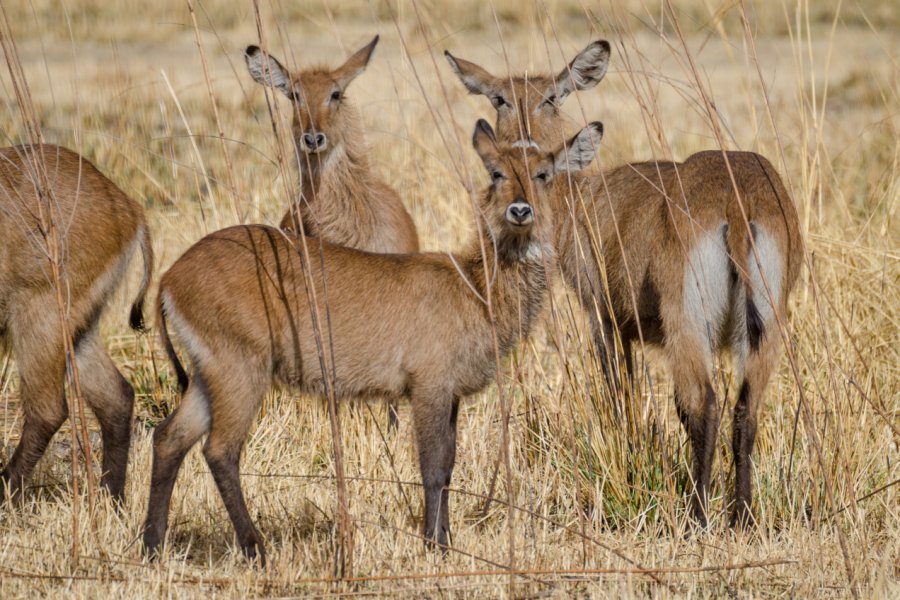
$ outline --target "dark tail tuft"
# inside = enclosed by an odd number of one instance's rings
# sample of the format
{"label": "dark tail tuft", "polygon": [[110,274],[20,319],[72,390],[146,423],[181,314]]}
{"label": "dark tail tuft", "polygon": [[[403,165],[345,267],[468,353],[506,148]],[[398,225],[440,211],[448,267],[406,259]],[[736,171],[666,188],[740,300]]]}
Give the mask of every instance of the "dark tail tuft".
{"label": "dark tail tuft", "polygon": [[758,351],[762,337],[765,331],[765,327],[760,314],[755,304],[752,299],[752,295],[748,292],[746,311],[746,321],[749,345],[753,352]]}
{"label": "dark tail tuft", "polygon": [[146,332],[146,330],[143,313],[143,308],[142,304],[134,304],[131,308],[129,318],[129,325],[134,330],[142,333]]}
{"label": "dark tail tuft", "polygon": [[188,386],[189,380],[188,376],[173,346],[167,330],[165,315],[165,311],[161,309],[159,315],[160,336],[167,355],[175,371],[178,383],[180,393],[184,394]]}
{"label": "dark tail tuft", "polygon": [[140,288],[130,310],[129,323],[132,329],[139,332],[146,332],[143,311],[143,307],[153,273],[153,267],[154,259],[151,241],[146,225],[142,223],[140,233],[140,244],[143,261],[143,273]]}
{"label": "dark tail tuft", "polygon": [[762,338],[765,332],[765,324],[753,299],[753,287],[750,276],[750,267],[751,253],[750,236],[756,237],[756,227],[752,220],[749,224],[749,230],[742,217],[739,223],[736,216],[731,224],[730,222],[725,233],[725,240],[732,263],[732,284],[743,286],[746,300],[745,313],[747,339],[752,352],[758,351]]}

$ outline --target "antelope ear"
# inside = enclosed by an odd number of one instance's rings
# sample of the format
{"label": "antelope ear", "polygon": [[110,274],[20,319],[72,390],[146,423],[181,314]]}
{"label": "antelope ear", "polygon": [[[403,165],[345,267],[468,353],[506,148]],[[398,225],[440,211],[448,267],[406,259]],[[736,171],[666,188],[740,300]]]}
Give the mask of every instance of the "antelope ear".
{"label": "antelope ear", "polygon": [[276,59],[255,45],[247,47],[244,54],[248,69],[251,75],[256,82],[266,86],[278,89],[292,100],[294,95],[289,73]]}
{"label": "antelope ear", "polygon": [[595,158],[603,132],[603,126],[601,122],[592,122],[584,128],[567,143],[553,153],[554,171],[558,173],[563,172],[577,172],[588,166]]}
{"label": "antelope ear", "polygon": [[560,102],[573,91],[589,89],[593,87],[602,80],[607,71],[611,48],[607,41],[595,41],[589,45],[576,56],[567,67],[562,70],[555,79],[556,95]]}
{"label": "antelope ear", "polygon": [[497,86],[497,78],[481,67],[471,62],[454,57],[449,51],[445,50],[444,54],[448,61],[452,69],[469,92],[475,94],[490,96]]}
{"label": "antelope ear", "polygon": [[497,141],[494,131],[488,122],[483,119],[479,119],[476,124],[472,140],[474,149],[481,159],[488,171],[492,171],[494,164],[496,164],[498,155]]}
{"label": "antelope ear", "polygon": [[380,39],[380,35],[376,35],[367,45],[357,51],[345,61],[345,63],[333,71],[333,73],[340,87],[344,89],[358,76],[364,72]]}

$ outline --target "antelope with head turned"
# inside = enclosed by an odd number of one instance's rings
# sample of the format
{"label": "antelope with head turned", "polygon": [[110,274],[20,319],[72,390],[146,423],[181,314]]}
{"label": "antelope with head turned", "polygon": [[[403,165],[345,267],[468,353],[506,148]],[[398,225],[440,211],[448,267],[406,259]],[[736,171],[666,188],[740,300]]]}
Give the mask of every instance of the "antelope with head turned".
{"label": "antelope with head turned", "polygon": [[[18,366],[24,423],[18,446],[0,476],[0,498],[20,495],[51,439],[68,416],[64,387],[67,358],[64,346],[64,326],[60,318],[55,287],[50,274],[50,260],[44,241],[49,209],[60,234],[65,302],[83,398],[99,420],[103,446],[101,483],[116,500],[122,500],[132,425],[133,390],[109,358],[99,333],[100,317],[114,291],[119,287],[131,257],[139,249],[143,256],[143,278],[131,311],[130,325],[137,330],[143,327],[142,307],[152,272],[153,259],[150,238],[142,207],[127,196],[86,159],[65,148],[49,145],[29,145],[0,149],[0,273],[0,348],[11,350]],[[50,188],[44,189],[42,171]]]}
{"label": "antelope with head turned", "polygon": [[[410,399],[425,497],[424,531],[431,544],[445,547],[449,541],[448,488],[455,462],[457,421],[460,400],[485,388],[495,377],[495,335],[502,356],[530,332],[548,293],[545,264],[552,259],[552,237],[564,172],[580,170],[592,160],[603,130],[599,123],[589,125],[564,147],[553,153],[499,146],[489,125],[479,120],[472,141],[492,179],[479,204],[482,236],[458,257],[436,253],[397,255],[373,254],[323,243],[322,256],[307,264],[294,244],[297,238],[265,226],[236,226],[207,236],[180,257],[160,281],[160,308],[162,341],[177,371],[184,373],[168,335],[168,326],[191,360],[193,374],[179,407],[155,430],[152,480],[144,536],[144,548],[153,553],[164,539],[172,489],[185,454],[200,437],[208,433],[204,454],[235,528],[238,542],[246,555],[264,560],[263,540],[253,524],[241,490],[238,467],[242,448],[264,394],[276,381],[319,395],[323,386],[306,276],[314,284],[322,315],[327,301],[330,329],[322,338],[336,397],[344,399],[377,395]],[[484,299],[491,295],[493,324]]]}
{"label": "antelope with head turned", "polygon": [[[736,357],[737,380],[741,381],[735,410],[732,439],[736,475],[731,524],[745,523],[752,517],[751,459],[762,397],[779,356],[789,295],[797,279],[802,259],[802,239],[796,209],[776,170],[767,159],[753,152],[707,151],[692,155],[683,162],[658,161],[624,165],[595,176],[576,176],[556,233],[556,246],[564,279],[574,289],[591,320],[592,338],[611,389],[616,390],[620,357],[629,380],[632,374],[632,343],[659,344],[666,350],[674,379],[676,407],[692,445],[692,514],[701,525],[707,522],[707,496],[720,417],[711,380],[715,352],[729,348]],[[566,128],[558,106],[574,90],[591,88],[607,71],[610,46],[606,41],[593,42],[556,76],[496,78],[481,67],[446,54],[452,68],[470,92],[488,96],[496,109],[497,130],[506,143],[543,146],[555,144]],[[615,352],[616,339],[621,341],[622,356]]]}

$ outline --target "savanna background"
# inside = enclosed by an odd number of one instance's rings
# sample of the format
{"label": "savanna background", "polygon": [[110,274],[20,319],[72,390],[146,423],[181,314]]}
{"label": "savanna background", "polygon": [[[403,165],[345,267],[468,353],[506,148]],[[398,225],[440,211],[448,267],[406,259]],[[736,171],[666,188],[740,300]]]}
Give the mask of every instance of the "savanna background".
{"label": "savanna background", "polygon": [[[455,548],[445,559],[424,550],[420,534],[421,494],[409,409],[401,407],[399,431],[385,432],[386,408],[378,403],[342,409],[343,455],[354,544],[341,579],[335,578],[338,541],[334,454],[324,401],[273,390],[246,447],[242,467],[247,502],[268,543],[269,567],[251,569],[233,545],[231,525],[198,447],[189,454],[173,496],[168,550],[157,563],[142,561],[138,542],[149,483],[152,429],[177,401],[174,383],[155,334],[139,336],[126,328],[127,303],[137,287],[136,271],[108,309],[102,327],[113,358],[137,391],[126,509],[118,512],[104,496],[72,495],[71,427],[63,427],[40,464],[23,507],[0,509],[0,596],[74,597],[371,595],[492,596],[890,597],[900,595],[900,379],[898,198],[900,194],[900,10],[891,2],[822,0],[723,1],[443,0],[258,0],[17,0],[2,3],[2,34],[13,40],[45,139],[79,150],[147,210],[160,273],[203,234],[237,222],[277,223],[296,185],[285,122],[289,104],[263,90],[247,74],[241,51],[247,44],[261,44],[290,67],[339,63],[378,32],[382,39],[366,72],[349,87],[348,99],[360,109],[376,172],[402,194],[426,250],[458,250],[475,231],[471,199],[487,179],[468,141],[476,118],[494,116],[487,98],[468,96],[441,54],[445,48],[496,73],[558,71],[589,41],[606,38],[614,46],[608,75],[597,87],[566,100],[571,133],[588,120],[603,120],[606,134],[594,169],[650,158],[681,159],[698,150],[722,147],[761,152],[778,167],[798,208],[807,245],[804,270],[791,302],[789,347],[765,397],[755,455],[755,530],[735,533],[727,529],[731,409],[735,396],[727,356],[715,374],[724,417],[714,475],[711,530],[691,533],[685,509],[689,458],[661,357],[649,350],[641,364],[640,399],[626,407],[609,398],[589,342],[586,317],[560,284],[536,334],[512,355],[495,385],[463,405],[451,508]],[[21,425],[15,363],[3,356],[0,362],[0,463],[11,455]],[[27,141],[24,122],[5,67],[0,68],[2,146]],[[496,500],[483,510],[497,464]],[[90,434],[96,460],[100,435]]]}

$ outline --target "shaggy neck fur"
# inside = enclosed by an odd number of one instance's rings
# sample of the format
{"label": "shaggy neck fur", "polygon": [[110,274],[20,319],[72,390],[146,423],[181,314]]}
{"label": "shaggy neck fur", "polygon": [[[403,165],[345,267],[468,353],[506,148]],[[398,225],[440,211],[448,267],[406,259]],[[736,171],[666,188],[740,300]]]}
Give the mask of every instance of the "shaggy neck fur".
{"label": "shaggy neck fur", "polygon": [[324,157],[299,153],[299,172],[301,191],[299,206],[304,228],[308,234],[322,236],[339,245],[354,245],[358,231],[370,231],[375,217],[372,213],[370,205],[365,199],[367,191],[372,187],[372,176],[361,131],[357,125],[360,120],[357,112],[350,106],[344,106],[342,110],[349,112],[342,117],[353,126],[345,127],[342,138]]}
{"label": "shaggy neck fur", "polygon": [[[548,286],[545,265],[553,261],[553,252],[549,246],[540,244],[533,231],[528,235],[517,236],[506,233],[497,234],[496,240],[487,230],[488,226],[484,225],[483,241],[484,255],[480,243],[474,243],[461,267],[468,280],[483,299],[487,300],[489,287],[501,354],[505,353],[520,340],[526,338],[542,309],[547,293]],[[488,308],[484,304],[485,317],[489,319]]]}

